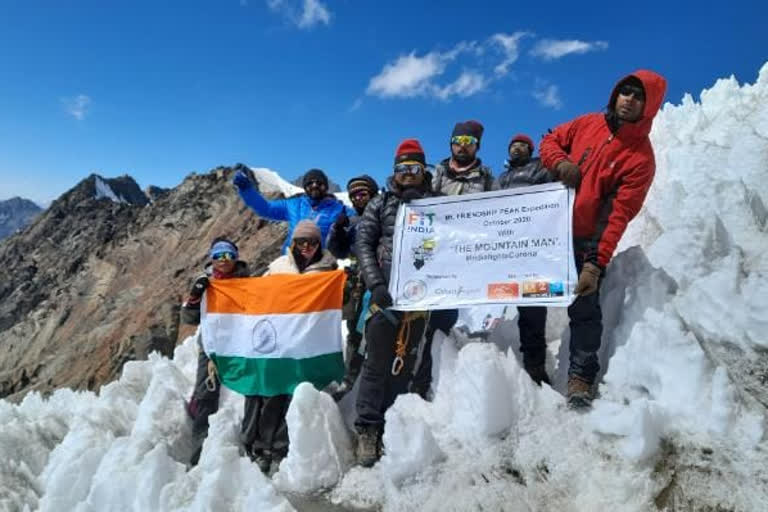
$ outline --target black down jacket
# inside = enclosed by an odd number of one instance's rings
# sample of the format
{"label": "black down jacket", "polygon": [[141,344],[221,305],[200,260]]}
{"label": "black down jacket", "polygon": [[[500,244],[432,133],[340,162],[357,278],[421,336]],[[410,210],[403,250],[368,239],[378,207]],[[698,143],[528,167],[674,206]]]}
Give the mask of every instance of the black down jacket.
{"label": "black down jacket", "polygon": [[539,158],[530,159],[526,164],[519,166],[511,166],[507,165],[507,170],[499,176],[494,185],[494,190],[507,189],[546,183],[553,181],[553,176],[551,172],[543,166]]}
{"label": "black down jacket", "polygon": [[[394,232],[397,211],[402,201],[401,196],[403,192],[390,178],[387,191],[374,197],[368,204],[357,226],[357,237],[355,247],[362,276],[367,288],[371,290],[381,284],[388,285],[391,270]],[[430,191],[430,184],[428,179],[419,190],[410,189],[417,198],[429,197],[433,195]]]}

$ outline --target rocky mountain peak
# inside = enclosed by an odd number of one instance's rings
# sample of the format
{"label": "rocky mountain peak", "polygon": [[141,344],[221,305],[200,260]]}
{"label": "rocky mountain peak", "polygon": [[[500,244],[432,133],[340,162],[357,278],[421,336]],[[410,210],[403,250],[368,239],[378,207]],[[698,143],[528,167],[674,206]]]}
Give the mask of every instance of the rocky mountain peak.
{"label": "rocky mountain peak", "polygon": [[28,225],[42,210],[42,208],[30,200],[19,197],[14,197],[6,200],[0,201],[0,240],[9,236]]}
{"label": "rocky mountain peak", "polygon": [[[20,398],[30,390],[48,391],[63,386],[94,389],[118,376],[126,360],[145,358],[153,349],[170,356],[180,333],[190,335],[178,323],[178,308],[191,283],[202,269],[211,239],[221,235],[230,237],[239,245],[241,256],[253,268],[261,268],[278,256],[286,227],[264,221],[245,208],[231,184],[233,168],[222,167],[205,174],[193,174],[152,204],[129,176],[109,180],[93,174],[59,198],[23,232],[0,243],[0,264],[6,277],[0,282],[0,397]],[[97,193],[106,185],[118,200]]]}

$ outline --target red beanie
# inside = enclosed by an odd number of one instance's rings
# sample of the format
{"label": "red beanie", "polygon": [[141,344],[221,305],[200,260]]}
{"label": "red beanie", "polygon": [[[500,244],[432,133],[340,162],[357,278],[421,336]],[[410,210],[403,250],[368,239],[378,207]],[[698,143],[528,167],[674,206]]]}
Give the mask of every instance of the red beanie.
{"label": "red beanie", "polygon": [[402,141],[397,148],[394,161],[395,165],[402,162],[409,161],[416,161],[426,166],[426,161],[424,151],[421,145],[417,139],[407,139]]}
{"label": "red beanie", "polygon": [[526,143],[529,147],[529,151],[532,156],[534,149],[534,144],[531,138],[524,134],[518,134],[513,136],[508,145],[508,150],[511,145],[515,142],[522,142]]}

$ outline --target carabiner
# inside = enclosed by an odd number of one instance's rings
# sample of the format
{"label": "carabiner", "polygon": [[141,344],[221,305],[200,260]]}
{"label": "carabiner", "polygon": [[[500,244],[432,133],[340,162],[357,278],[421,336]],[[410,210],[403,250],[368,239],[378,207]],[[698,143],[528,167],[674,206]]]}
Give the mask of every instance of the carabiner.
{"label": "carabiner", "polygon": [[217,387],[217,383],[215,377],[212,375],[208,375],[208,376],[205,380],[205,385],[207,390],[211,392],[216,391]]}
{"label": "carabiner", "polygon": [[401,356],[395,356],[392,366],[391,371],[392,375],[395,376],[399,375],[402,370],[404,366],[404,362]]}

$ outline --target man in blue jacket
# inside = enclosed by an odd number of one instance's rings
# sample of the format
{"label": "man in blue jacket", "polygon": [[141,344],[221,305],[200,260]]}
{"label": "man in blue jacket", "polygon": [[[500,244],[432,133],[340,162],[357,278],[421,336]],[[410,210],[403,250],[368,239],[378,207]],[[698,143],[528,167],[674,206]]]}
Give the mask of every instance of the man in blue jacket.
{"label": "man in blue jacket", "polygon": [[267,200],[259,193],[258,186],[249,177],[242,166],[237,171],[233,181],[243,202],[257,214],[262,217],[275,221],[285,221],[289,223],[288,233],[281,251],[285,253],[295,227],[301,220],[308,219],[314,221],[321,230],[322,239],[324,244],[331,226],[343,211],[347,216],[356,216],[355,210],[346,206],[334,196],[328,193],[328,178],[321,169],[310,169],[303,177],[302,183],[305,193],[283,199]]}

